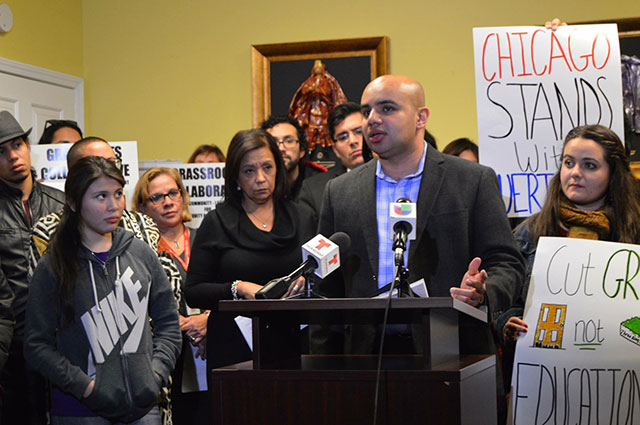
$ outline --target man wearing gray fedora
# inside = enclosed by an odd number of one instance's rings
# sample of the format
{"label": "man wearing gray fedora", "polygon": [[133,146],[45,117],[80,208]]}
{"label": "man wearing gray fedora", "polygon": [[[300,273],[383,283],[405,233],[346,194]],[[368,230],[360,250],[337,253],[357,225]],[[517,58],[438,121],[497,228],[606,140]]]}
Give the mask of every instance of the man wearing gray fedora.
{"label": "man wearing gray fedora", "polygon": [[1,406],[0,425],[21,423],[36,424],[45,423],[44,381],[26,367],[23,352],[23,338],[25,313],[29,284],[29,251],[32,225],[42,216],[61,210],[64,203],[64,193],[56,189],[42,185],[37,181],[31,167],[30,148],[28,136],[32,129],[25,132],[10,112],[0,111],[0,319],[0,364]]}

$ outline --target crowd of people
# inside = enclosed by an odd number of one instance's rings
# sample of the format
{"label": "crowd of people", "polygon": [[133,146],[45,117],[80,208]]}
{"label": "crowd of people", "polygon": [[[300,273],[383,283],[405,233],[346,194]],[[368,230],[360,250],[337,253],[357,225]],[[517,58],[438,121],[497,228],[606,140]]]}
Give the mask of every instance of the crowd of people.
{"label": "crowd of people", "polygon": [[[235,320],[216,314],[219,300],[252,299],[269,280],[290,274],[301,262],[301,245],[318,233],[329,235],[342,231],[350,236],[351,248],[342,255],[340,271],[317,283],[314,290],[326,297],[370,297],[394,279],[395,268],[388,214],[389,204],[403,197],[417,204],[416,239],[409,241],[405,256],[410,281],[424,279],[431,297],[451,297],[488,312],[489,323],[462,318],[460,341],[461,354],[495,354],[499,343],[508,350],[528,327],[521,317],[538,238],[549,235],[637,243],[640,237],[640,193],[622,143],[613,131],[595,124],[571,130],[564,141],[561,167],[551,181],[543,209],[511,231],[494,170],[479,164],[477,146],[467,139],[455,140],[449,154],[439,152],[426,128],[429,116],[421,83],[405,76],[385,75],[368,83],[359,103],[350,102],[337,106],[328,117],[328,128],[339,164],[329,170],[308,161],[305,134],[296,120],[289,117],[270,117],[257,129],[239,131],[230,141],[226,154],[211,144],[198,147],[187,162],[225,162],[225,199],[206,215],[198,229],[190,227],[189,195],[176,169],[153,168],[143,173],[136,185],[130,211],[126,206],[120,163],[106,140],[84,136],[74,121],[47,121],[40,143],[73,143],[67,156],[68,170],[64,193],[38,182],[31,167],[28,134],[8,111],[0,112],[0,319],[1,423],[106,424],[116,423],[159,424],[211,423],[210,401],[207,397],[206,370],[250,360],[252,351]],[[342,328],[317,326],[310,329],[308,347],[311,353],[374,354],[382,336],[379,326],[358,324]],[[394,327],[385,340],[387,353],[420,353],[422,331],[414,327]],[[307,283],[301,277],[289,284],[285,297],[301,293]],[[498,400],[509,388],[498,384]],[[505,354],[505,376],[511,373]]]}

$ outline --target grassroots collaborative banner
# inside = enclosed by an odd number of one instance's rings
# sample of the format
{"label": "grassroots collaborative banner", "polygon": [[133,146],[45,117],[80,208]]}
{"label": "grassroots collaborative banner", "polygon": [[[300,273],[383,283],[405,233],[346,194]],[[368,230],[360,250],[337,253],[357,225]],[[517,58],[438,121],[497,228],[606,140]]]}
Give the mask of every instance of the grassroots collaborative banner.
{"label": "grassroots collaborative banner", "polygon": [[480,162],[494,169],[498,175],[503,198],[509,217],[528,216],[540,210],[545,198],[548,184],[560,165],[562,142],[567,133],[576,126],[588,124],[599,124],[610,128],[623,138],[623,110],[619,43],[616,24],[567,26],[554,31],[538,27],[507,27],[477,28],[473,29]]}
{"label": "grassroots collaborative banner", "polygon": [[640,245],[555,237],[539,239],[524,315],[529,330],[517,342],[513,373],[510,412],[510,420],[513,425],[555,424],[640,424],[640,270]]}
{"label": "grassroots collaborative banner", "polygon": [[213,210],[218,203],[222,201],[224,194],[224,163],[211,163],[185,164],[177,161],[165,160],[155,161],[141,161],[141,166],[140,171],[141,175],[150,168],[157,167],[174,168],[179,172],[186,190],[190,197],[189,210],[192,215],[192,221],[187,225],[192,228],[199,227],[204,217],[209,211]]}
{"label": "grassroots collaborative banner", "polygon": [[[68,172],[66,158],[69,150],[73,144],[50,144],[46,145],[31,145],[31,155],[32,167],[36,170],[37,178],[42,183],[64,191],[64,186]],[[138,165],[137,142],[133,141],[108,143],[113,148],[115,156],[122,162],[121,170],[126,181],[126,185],[124,190],[127,202],[132,199],[135,186],[139,178],[138,169]]]}
{"label": "grassroots collaborative banner", "polygon": [[222,201],[224,194],[224,173],[225,163],[201,163],[199,164],[180,164],[177,168],[183,180],[184,186],[190,197],[189,209],[192,214],[193,219],[189,226],[194,228],[199,226],[202,220],[207,213],[215,208],[216,205]]}

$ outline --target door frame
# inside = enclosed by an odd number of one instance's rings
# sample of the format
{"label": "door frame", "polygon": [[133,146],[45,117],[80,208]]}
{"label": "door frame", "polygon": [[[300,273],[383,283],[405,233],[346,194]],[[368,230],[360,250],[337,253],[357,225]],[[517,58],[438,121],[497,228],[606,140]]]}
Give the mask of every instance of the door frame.
{"label": "door frame", "polygon": [[75,108],[74,115],[74,119],[78,124],[80,128],[85,128],[84,121],[84,79],[79,77],[31,65],[0,57],[0,72],[6,74],[37,81],[70,89],[74,91],[74,102]]}

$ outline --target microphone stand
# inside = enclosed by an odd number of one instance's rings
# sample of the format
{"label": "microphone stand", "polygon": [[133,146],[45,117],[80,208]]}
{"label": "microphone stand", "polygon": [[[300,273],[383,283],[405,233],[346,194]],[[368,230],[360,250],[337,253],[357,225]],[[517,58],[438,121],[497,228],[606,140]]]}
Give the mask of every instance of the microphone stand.
{"label": "microphone stand", "polygon": [[305,298],[318,298],[317,294],[313,291],[314,279],[314,274],[311,272],[309,272],[303,275],[305,279]]}
{"label": "microphone stand", "polygon": [[415,293],[411,289],[408,282],[409,270],[403,265],[396,265],[396,277],[394,283],[394,287],[398,288],[398,298],[409,297],[416,297]]}
{"label": "microphone stand", "polygon": [[313,290],[314,280],[315,278],[313,270],[309,270],[302,273],[302,275],[305,279],[305,291],[291,296],[285,299],[304,299],[323,298],[327,298],[317,293]]}
{"label": "microphone stand", "polygon": [[406,241],[406,233],[404,233],[403,237],[394,238],[394,260],[396,269],[395,270],[395,277],[390,290],[392,292],[394,287],[398,288],[398,298],[407,297],[414,297],[418,296],[411,289],[408,281],[409,271],[404,264],[404,255],[407,246]]}

